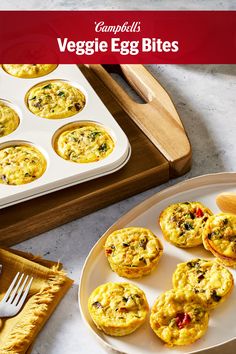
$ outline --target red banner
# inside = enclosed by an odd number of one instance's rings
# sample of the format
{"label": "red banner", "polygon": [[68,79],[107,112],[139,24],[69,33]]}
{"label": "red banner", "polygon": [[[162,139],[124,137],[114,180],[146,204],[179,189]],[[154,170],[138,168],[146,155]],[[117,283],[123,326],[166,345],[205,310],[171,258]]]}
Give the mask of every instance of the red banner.
{"label": "red banner", "polygon": [[236,63],[236,11],[231,11],[0,11],[0,63],[100,63],[104,64],[119,63],[146,63],[205,64],[211,63],[222,64]]}

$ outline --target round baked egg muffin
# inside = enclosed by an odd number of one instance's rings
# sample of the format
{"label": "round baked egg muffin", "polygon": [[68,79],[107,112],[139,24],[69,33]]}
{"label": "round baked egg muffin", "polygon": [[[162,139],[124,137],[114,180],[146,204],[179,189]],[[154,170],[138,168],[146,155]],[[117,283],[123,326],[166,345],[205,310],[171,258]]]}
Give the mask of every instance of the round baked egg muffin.
{"label": "round baked egg muffin", "polygon": [[31,88],[27,93],[25,98],[28,109],[34,114],[40,117],[50,119],[60,119],[70,117],[80,112],[84,107],[86,103],[86,99],[84,94],[76,87],[72,85],[68,82],[61,80],[52,80],[50,81],[45,81],[38,84]]}
{"label": "round baked egg muffin", "polygon": [[163,252],[163,247],[159,239],[148,229],[140,227],[130,227],[114,231],[108,236],[105,243],[105,254],[112,270],[120,276],[128,278],[139,278],[150,273],[156,267]]}
{"label": "round baked egg muffin", "polygon": [[194,247],[202,244],[202,234],[205,224],[208,219],[212,214],[211,210],[199,202],[182,202],[180,203],[172,204],[162,211],[159,218],[160,227],[166,240],[171,243],[178,247],[185,248]]}
{"label": "round baked egg muffin", "polygon": [[187,345],[192,343],[203,336],[208,328],[209,314],[204,302],[198,295],[185,289],[176,289],[174,290],[170,290],[159,296],[151,310],[150,323],[151,327],[156,335],[169,346],[182,345]]}
{"label": "round baked egg muffin", "polygon": [[143,291],[135,285],[127,283],[114,283],[111,282],[98,286],[91,294],[88,301],[88,309],[93,321],[99,330],[101,330],[106,334],[113,336],[122,336],[127,335],[133,332],[142,325],[145,321],[149,308],[146,297]]}
{"label": "round baked egg muffin", "polygon": [[2,137],[10,134],[17,129],[18,125],[19,125],[20,121],[19,117],[15,110],[2,101],[0,99],[0,137]]}
{"label": "round baked egg muffin", "polygon": [[212,215],[207,222],[203,232],[203,241],[204,247],[212,253],[217,259],[221,261],[224,265],[232,267],[236,267],[236,215],[233,214],[223,213]]}
{"label": "round baked egg muffin", "polygon": [[176,289],[186,289],[192,291],[197,294],[205,301],[208,308],[213,309],[225,300],[229,295],[233,289],[234,284],[234,280],[232,275],[230,271],[226,268],[214,260],[197,259],[193,259],[193,260],[183,263],[178,264],[172,278],[173,282],[173,287]]}
{"label": "round baked egg muffin", "polygon": [[32,182],[42,176],[46,169],[47,165],[46,159],[40,151],[35,147],[30,145],[24,144],[26,145],[14,145],[3,148],[0,149],[0,183],[8,185],[19,185],[28,183]]}
{"label": "round baked egg muffin", "polygon": [[54,141],[54,148],[58,155],[64,159],[77,163],[86,163],[95,162],[101,160],[105,158],[112,153],[115,145],[113,140],[107,131],[99,125],[89,123],[84,125],[76,124],[72,124],[71,128],[66,129],[57,135]]}
{"label": "round baked egg muffin", "polygon": [[54,70],[57,66],[57,64],[2,64],[4,71],[13,76],[20,78],[35,78],[43,76],[48,74]]}

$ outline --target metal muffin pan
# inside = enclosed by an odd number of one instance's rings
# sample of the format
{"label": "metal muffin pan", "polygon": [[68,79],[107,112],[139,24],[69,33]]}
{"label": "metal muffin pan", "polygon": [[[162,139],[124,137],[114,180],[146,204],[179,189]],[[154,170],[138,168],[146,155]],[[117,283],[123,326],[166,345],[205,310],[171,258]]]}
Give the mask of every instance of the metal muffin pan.
{"label": "metal muffin pan", "polygon": [[[43,154],[47,161],[47,169],[41,177],[30,183],[19,185],[10,185],[0,184],[0,208],[14,204],[45,194],[73,185],[112,173],[123,167],[129,159],[131,152],[130,144],[126,135],[97,95],[85,77],[76,65],[59,65],[56,69],[47,75],[37,78],[24,79],[15,77],[10,75],[0,68],[0,100],[7,101],[11,107],[15,109],[18,114],[20,119],[20,123],[16,130],[10,134],[0,138],[0,149],[6,146],[24,143],[30,144],[38,148]],[[67,124],[74,122],[87,122],[96,123],[104,127],[114,140],[115,146],[112,153],[102,160],[96,162],[86,163],[75,163],[62,159],[55,151],[53,145],[53,138],[58,130]],[[64,80],[79,88],[86,95],[86,103],[84,108],[79,112],[73,116],[67,118],[57,119],[50,119],[42,118],[30,112],[25,102],[25,96],[29,89],[41,82],[54,79]]]}

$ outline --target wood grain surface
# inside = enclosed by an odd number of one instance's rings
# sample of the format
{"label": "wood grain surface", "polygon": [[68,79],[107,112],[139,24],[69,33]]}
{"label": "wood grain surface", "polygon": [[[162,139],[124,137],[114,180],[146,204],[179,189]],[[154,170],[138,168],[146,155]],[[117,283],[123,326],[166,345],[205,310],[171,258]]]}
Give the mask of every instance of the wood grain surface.
{"label": "wood grain surface", "polygon": [[[131,119],[135,122],[169,162],[171,176],[178,176],[182,175],[189,170],[191,163],[191,147],[183,125],[172,101],[168,93],[149,72],[143,65],[137,65],[124,64],[120,65],[112,65],[108,66],[107,71],[102,65],[88,65],[103,81],[111,91],[122,107],[128,114]],[[125,80],[143,99],[145,103],[143,104],[134,101],[129,96],[111,76],[108,71],[115,71],[121,75]]]}

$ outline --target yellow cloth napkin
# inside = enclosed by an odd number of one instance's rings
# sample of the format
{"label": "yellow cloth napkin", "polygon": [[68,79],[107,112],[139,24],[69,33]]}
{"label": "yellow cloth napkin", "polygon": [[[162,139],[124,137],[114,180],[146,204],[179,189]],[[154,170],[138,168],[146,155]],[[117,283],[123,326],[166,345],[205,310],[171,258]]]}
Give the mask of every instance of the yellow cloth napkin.
{"label": "yellow cloth napkin", "polygon": [[3,266],[0,278],[0,300],[2,299],[10,284],[18,271],[34,277],[30,292],[23,308],[15,317],[5,319],[1,319],[0,330],[0,354],[22,354],[29,353],[31,346],[37,335],[41,329],[72,284],[72,280],[65,276],[65,272],[61,269],[62,265],[54,262],[48,261],[24,252],[7,249],[0,249],[0,262]]}

